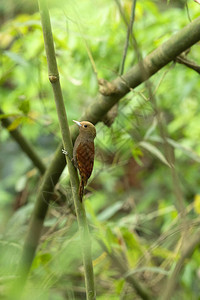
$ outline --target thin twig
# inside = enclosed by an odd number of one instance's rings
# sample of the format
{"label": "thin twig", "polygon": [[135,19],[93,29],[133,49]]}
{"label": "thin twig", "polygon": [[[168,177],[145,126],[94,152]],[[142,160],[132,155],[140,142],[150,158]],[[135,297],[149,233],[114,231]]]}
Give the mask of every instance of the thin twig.
{"label": "thin twig", "polygon": [[187,15],[190,22],[192,22],[190,14],[188,5],[188,1],[186,1],[186,5],[185,3],[186,7]]}
{"label": "thin twig", "polygon": [[122,16],[123,20],[127,26],[128,28],[129,25],[123,10],[121,4],[119,0],[115,0],[115,1],[117,5],[121,16]]}
{"label": "thin twig", "polygon": [[[132,2],[131,15],[130,20],[130,24],[128,24],[127,33],[126,41],[125,44],[123,54],[122,62],[120,70],[120,73],[118,74],[122,75],[124,72],[124,67],[127,54],[129,42],[130,36],[133,29],[134,20],[135,18],[135,14],[136,0],[133,0]],[[118,2],[117,0],[115,1]]]}
{"label": "thin twig", "polygon": [[182,64],[195,71],[199,74],[200,74],[200,66],[198,65],[194,62],[190,60],[189,60],[183,56],[181,55],[179,56],[177,56],[175,60],[177,62],[180,64]]}
{"label": "thin twig", "polygon": [[[46,168],[45,165],[33,147],[26,138],[22,135],[18,129],[13,130],[9,131],[10,134],[21,148],[23,151],[30,159],[33,163],[36,168],[37,166],[37,168],[42,175],[44,173]],[[1,118],[1,122],[4,127],[7,128],[12,124],[12,121],[8,118]],[[0,110],[0,114],[4,114],[4,113],[1,108]]]}
{"label": "thin twig", "polygon": [[88,56],[94,73],[97,78],[98,76],[98,74],[95,62],[91,51],[87,41],[85,37],[84,39],[84,35],[83,32],[82,27],[79,20],[81,19],[79,18],[81,17],[77,16],[77,21],[71,20],[65,13],[66,18],[70,20],[70,21],[75,23],[76,24],[79,31],[82,39],[85,45]]}

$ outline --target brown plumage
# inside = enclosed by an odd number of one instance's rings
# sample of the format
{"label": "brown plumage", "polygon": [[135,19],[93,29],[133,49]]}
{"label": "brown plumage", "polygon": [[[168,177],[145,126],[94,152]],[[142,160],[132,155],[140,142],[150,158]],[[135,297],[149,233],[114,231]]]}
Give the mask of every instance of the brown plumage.
{"label": "brown plumage", "polygon": [[81,201],[82,201],[84,191],[84,187],[88,184],[87,183],[88,180],[91,175],[93,168],[95,151],[94,144],[94,140],[96,136],[96,131],[95,127],[92,123],[85,121],[80,122],[76,121],[74,121],[79,127],[79,134],[75,142],[73,152],[73,158],[75,165],[79,170],[80,175],[81,179],[79,189],[79,193]]}

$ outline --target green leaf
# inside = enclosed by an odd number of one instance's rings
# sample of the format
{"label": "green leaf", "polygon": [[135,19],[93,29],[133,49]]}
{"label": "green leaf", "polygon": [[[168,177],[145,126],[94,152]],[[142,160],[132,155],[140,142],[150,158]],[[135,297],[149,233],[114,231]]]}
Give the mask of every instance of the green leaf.
{"label": "green leaf", "polygon": [[45,265],[51,260],[52,256],[50,253],[45,253],[40,256],[41,262],[44,266]]}
{"label": "green leaf", "polygon": [[141,159],[139,158],[143,156],[143,154],[140,148],[138,147],[133,147],[132,149],[132,153],[133,157],[137,163],[138,165],[143,166],[143,163]]}
{"label": "green leaf", "polygon": [[52,255],[49,253],[41,253],[41,252],[37,255],[36,255],[33,261],[33,263],[31,267],[31,270],[34,270],[38,268],[42,265],[44,266],[52,259]]}
{"label": "green leaf", "polygon": [[11,117],[16,117],[20,114],[15,114],[12,113],[8,114],[0,114],[0,119],[5,119]]}
{"label": "green leaf", "polygon": [[138,144],[155,156],[165,164],[169,167],[170,167],[170,166],[166,159],[162,153],[158,148],[151,144],[145,141],[143,141]]}
{"label": "green leaf", "polygon": [[124,286],[125,280],[124,279],[121,279],[117,280],[113,283],[115,283],[115,285],[116,292],[119,296],[122,291]]}
{"label": "green leaf", "polygon": [[156,248],[152,250],[152,254],[157,257],[160,257],[166,259],[172,259],[176,261],[179,257],[179,255],[167,249],[159,247],[156,247]]}
{"label": "green leaf", "polygon": [[155,130],[157,125],[157,120],[158,119],[154,118],[152,124],[148,129],[145,135],[144,139],[148,139]]}
{"label": "green leaf", "polygon": [[[184,146],[180,143],[170,138],[167,138],[167,142],[173,147],[176,149],[180,150],[183,153],[195,161],[200,162],[200,157],[194,150],[189,147],[186,147]],[[163,143],[163,139],[157,136],[152,136],[148,139],[154,142],[156,142]]]}
{"label": "green leaf", "polygon": [[177,142],[172,139],[170,139],[168,138],[167,140],[169,144],[175,148],[180,150],[186,155],[194,160],[198,162],[200,162],[200,156],[196,153],[190,148],[182,146],[181,144]]}
{"label": "green leaf", "polygon": [[16,189],[17,192],[20,192],[25,188],[27,180],[27,177],[23,175],[24,176],[22,176],[17,180],[15,189]]}
{"label": "green leaf", "polygon": [[124,203],[121,201],[119,201],[110,206],[98,215],[98,220],[103,221],[104,221],[110,218],[120,209],[121,209],[121,208]]}
{"label": "green leaf", "polygon": [[20,111],[27,115],[29,113],[30,109],[30,101],[28,100],[24,100],[20,102],[18,106],[18,107]]}
{"label": "green leaf", "polygon": [[8,129],[10,131],[15,130],[22,122],[24,118],[21,116],[17,118],[8,126],[7,130]]}
{"label": "green leaf", "polygon": [[19,54],[9,51],[4,51],[4,54],[8,57],[14,62],[19,65],[24,66],[24,67],[28,65],[27,61],[25,61],[23,57],[22,58]]}
{"label": "green leaf", "polygon": [[121,230],[121,232],[125,242],[126,242],[127,247],[131,249],[140,249],[140,245],[139,241],[135,238],[135,234],[134,234],[127,229],[126,227],[122,227]]}

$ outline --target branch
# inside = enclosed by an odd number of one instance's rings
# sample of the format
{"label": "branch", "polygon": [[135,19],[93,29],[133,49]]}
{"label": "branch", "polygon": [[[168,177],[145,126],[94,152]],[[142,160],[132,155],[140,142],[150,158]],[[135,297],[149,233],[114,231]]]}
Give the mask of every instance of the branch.
{"label": "branch", "polygon": [[193,0],[197,3],[200,4],[200,0]]}
{"label": "branch", "polygon": [[191,256],[192,256],[193,253],[195,249],[200,242],[200,230],[198,230],[191,238],[190,240],[185,241],[185,249],[184,247],[180,258],[177,263],[173,272],[167,283],[166,288],[164,292],[164,297],[163,295],[162,300],[166,300],[171,299],[172,295],[174,294],[174,290],[181,271],[184,266],[185,260]]}
{"label": "branch", "polygon": [[[43,174],[44,173],[46,168],[44,164],[41,159],[33,148],[33,147],[25,138],[20,132],[18,129],[13,130],[9,131],[10,134],[18,144],[26,155],[28,156],[34,165],[36,167],[37,167],[41,174]],[[6,128],[8,128],[12,123],[12,121],[8,118],[2,118],[1,121],[2,125]],[[4,114],[4,113],[0,108],[0,114]]]}
{"label": "branch", "polygon": [[110,109],[113,106],[123,97],[133,89],[139,85],[153,75],[187,49],[200,40],[200,16],[177,33],[151,53],[141,62],[144,67],[145,73],[141,71],[141,64],[140,62],[130,69],[127,73],[122,76],[118,77],[111,83],[116,86],[117,94],[113,94],[109,96],[100,95],[98,99],[89,107],[84,115],[84,118],[87,119],[93,123],[95,123],[101,119]]}
{"label": "branch", "polygon": [[199,74],[200,74],[200,66],[196,64],[196,63],[192,61],[187,59],[187,58],[182,55],[180,55],[176,57],[175,61],[188,67],[189,68],[193,69],[195,71]]}
{"label": "branch", "polygon": [[[126,42],[124,48],[122,62],[120,71],[120,75],[122,75],[124,72],[124,67],[127,54],[129,42],[129,40],[133,27],[135,16],[135,10],[136,4],[136,0],[133,0],[132,4],[131,13],[130,24],[128,24],[127,33]],[[120,5],[120,4],[117,0],[118,5]]]}
{"label": "branch", "polygon": [[[171,61],[172,61],[179,55],[194,44],[199,41],[200,37],[200,17],[199,17],[180,31],[174,35],[167,41],[146,57],[143,62],[146,72],[149,75],[144,78],[143,72],[140,69],[140,64],[136,65],[122,77],[117,78],[112,82],[119,88],[118,92],[108,96],[99,95],[95,102],[90,105],[80,119],[89,121],[95,124],[102,120],[103,116],[124,96],[134,88],[136,87],[149,77],[154,74]],[[37,197],[31,223],[30,224],[24,246],[22,257],[22,263],[24,260],[26,266],[25,273],[28,273],[32,263],[39,240],[44,220],[47,212],[49,197],[45,197],[54,191],[54,186],[58,181],[66,164],[64,157],[61,152],[63,145],[59,145],[54,157],[54,158],[46,172]],[[70,131],[72,139],[75,140],[77,133],[74,126]],[[31,252],[29,254],[29,248],[31,248]]]}
{"label": "branch", "polygon": [[[33,148],[33,147],[29,142],[22,134],[19,129],[14,129],[16,130],[8,130],[10,135],[11,135],[22,150],[32,162],[34,166],[38,169],[42,176],[46,172],[46,167],[41,159],[37,153]],[[62,198],[62,200],[58,198],[56,201],[59,205],[66,201],[66,193],[63,187],[59,186],[57,190],[57,191]],[[0,119],[1,123],[2,123],[3,127],[7,129],[12,123],[12,121],[7,117],[2,116]],[[75,215],[74,207],[73,207],[71,202],[70,204],[68,201],[67,205],[69,208],[72,214]],[[55,193],[53,193],[54,187],[52,183],[53,189],[50,193],[52,195],[52,199],[56,198],[55,197]],[[0,115],[5,115],[1,108],[0,110]]]}

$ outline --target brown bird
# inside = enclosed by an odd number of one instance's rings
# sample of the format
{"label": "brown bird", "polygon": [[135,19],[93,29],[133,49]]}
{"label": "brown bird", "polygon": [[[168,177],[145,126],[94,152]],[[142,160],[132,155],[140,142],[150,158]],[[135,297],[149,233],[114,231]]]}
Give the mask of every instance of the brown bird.
{"label": "brown bird", "polygon": [[93,168],[95,151],[94,144],[94,140],[96,136],[96,131],[95,126],[91,123],[87,121],[83,121],[81,122],[73,120],[79,127],[79,134],[75,142],[73,150],[73,158],[74,164],[79,170],[80,175],[81,179],[79,189],[79,193],[81,201],[82,201],[84,191],[84,187],[86,186],[88,180],[91,175]]}

